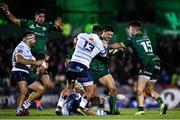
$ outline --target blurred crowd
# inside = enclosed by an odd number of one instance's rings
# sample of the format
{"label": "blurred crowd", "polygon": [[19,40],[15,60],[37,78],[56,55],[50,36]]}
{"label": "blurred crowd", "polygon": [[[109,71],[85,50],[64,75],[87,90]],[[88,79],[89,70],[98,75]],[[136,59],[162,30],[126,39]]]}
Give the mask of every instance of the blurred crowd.
{"label": "blurred crowd", "polygon": [[[157,44],[155,52],[161,59],[161,66],[162,66],[160,75],[158,83],[162,86],[180,87],[180,53],[180,35],[176,36],[176,37],[169,35],[157,35],[157,37],[156,44]],[[72,39],[74,38],[64,37],[56,37],[58,38],[48,39],[47,42],[48,54],[50,55],[50,59],[49,68],[48,70],[51,76],[51,79],[54,83],[56,87],[64,88],[66,78],[65,71],[66,71],[65,66],[65,60],[67,52],[67,50],[71,48],[73,46]],[[135,59],[134,54],[133,54],[131,49],[127,49],[128,56],[128,61],[122,62],[119,58],[115,57],[111,57],[113,58],[109,61],[109,67],[111,72],[113,76],[116,81],[117,85],[128,85],[132,86],[136,80],[137,69],[141,67],[137,59]],[[8,36],[0,35],[0,42],[1,40],[0,49],[0,92],[2,88],[7,88],[12,86],[12,82],[10,80],[10,74],[12,65],[11,64],[11,56],[13,51],[16,46],[16,45],[21,41],[12,36]]]}

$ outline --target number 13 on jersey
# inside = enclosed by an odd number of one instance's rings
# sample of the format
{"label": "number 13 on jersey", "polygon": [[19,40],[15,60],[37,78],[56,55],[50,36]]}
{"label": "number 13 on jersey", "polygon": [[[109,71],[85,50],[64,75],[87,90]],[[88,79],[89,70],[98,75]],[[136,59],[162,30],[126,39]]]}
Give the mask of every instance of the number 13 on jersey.
{"label": "number 13 on jersey", "polygon": [[94,46],[94,45],[87,41],[85,41],[85,43],[83,47],[86,51],[92,52],[95,47]]}

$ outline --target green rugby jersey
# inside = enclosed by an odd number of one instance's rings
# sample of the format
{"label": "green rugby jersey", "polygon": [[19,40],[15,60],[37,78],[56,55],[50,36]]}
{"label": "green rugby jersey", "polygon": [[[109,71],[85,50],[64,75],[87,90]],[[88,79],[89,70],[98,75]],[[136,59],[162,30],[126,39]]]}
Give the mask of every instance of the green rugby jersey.
{"label": "green rugby jersey", "polygon": [[[98,71],[100,71],[108,68],[106,59],[101,57],[95,56],[97,57],[93,58],[90,64],[90,69]],[[71,59],[71,58],[73,54],[75,49],[73,48],[72,48],[68,50],[66,57],[67,59]]]}
{"label": "green rugby jersey", "polygon": [[37,55],[35,57],[38,59],[44,59],[42,58],[37,58],[41,56],[38,56],[38,53],[40,55],[45,55],[47,51],[46,44],[47,34],[48,30],[52,29],[56,29],[54,27],[54,23],[52,22],[46,22],[41,26],[37,24],[34,20],[20,19],[20,27],[25,28],[23,29],[28,30],[34,32],[36,41],[34,46],[32,47],[31,51],[36,53]]}
{"label": "green rugby jersey", "polygon": [[132,37],[127,38],[123,43],[127,46],[130,46],[133,50],[135,54],[142,64],[145,64],[150,63],[154,61],[160,61],[159,57],[155,55],[154,55],[150,39],[149,40],[148,36],[142,34],[138,34]]}

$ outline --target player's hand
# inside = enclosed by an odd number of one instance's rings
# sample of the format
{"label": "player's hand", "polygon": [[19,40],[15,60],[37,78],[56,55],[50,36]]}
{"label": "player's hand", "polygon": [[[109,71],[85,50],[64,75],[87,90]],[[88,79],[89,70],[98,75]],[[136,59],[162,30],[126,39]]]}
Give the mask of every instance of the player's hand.
{"label": "player's hand", "polygon": [[33,65],[37,67],[41,66],[43,63],[43,61],[41,60],[37,60],[39,61],[33,61]]}
{"label": "player's hand", "polygon": [[55,25],[56,29],[61,29],[62,31],[62,20],[59,16],[55,21]]}
{"label": "player's hand", "polygon": [[39,67],[44,67],[46,70],[49,66],[49,64],[47,62],[43,61],[42,65]]}
{"label": "player's hand", "polygon": [[45,55],[45,61],[49,61],[50,57],[49,55]]}
{"label": "player's hand", "polygon": [[36,74],[40,76],[42,76],[44,73],[46,69],[42,66],[38,67],[35,69],[37,70]]}
{"label": "player's hand", "polygon": [[0,9],[7,14],[9,10],[7,5],[3,3],[0,3]]}

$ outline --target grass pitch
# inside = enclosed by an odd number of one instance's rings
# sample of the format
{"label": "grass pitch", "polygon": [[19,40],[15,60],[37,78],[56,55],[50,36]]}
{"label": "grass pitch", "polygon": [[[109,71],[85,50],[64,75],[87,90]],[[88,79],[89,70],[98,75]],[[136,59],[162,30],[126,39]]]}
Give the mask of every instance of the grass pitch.
{"label": "grass pitch", "polygon": [[175,119],[180,120],[180,108],[176,108],[178,109],[174,109],[168,110],[166,115],[159,115],[159,110],[157,109],[153,109],[147,110],[145,111],[145,115],[139,116],[135,116],[134,113],[138,111],[135,109],[120,109],[121,115],[117,115],[99,116],[56,116],[55,114],[55,110],[53,109],[46,109],[42,111],[39,111],[35,109],[31,109],[29,110],[30,114],[29,116],[15,116],[15,109],[0,109],[0,119],[9,119],[7,120],[14,119],[37,119],[35,120],[42,119],[50,119],[69,120],[77,120],[81,119],[90,120],[96,119],[97,120],[120,120],[118,119],[126,120],[143,119],[156,120],[163,119],[161,120]]}

